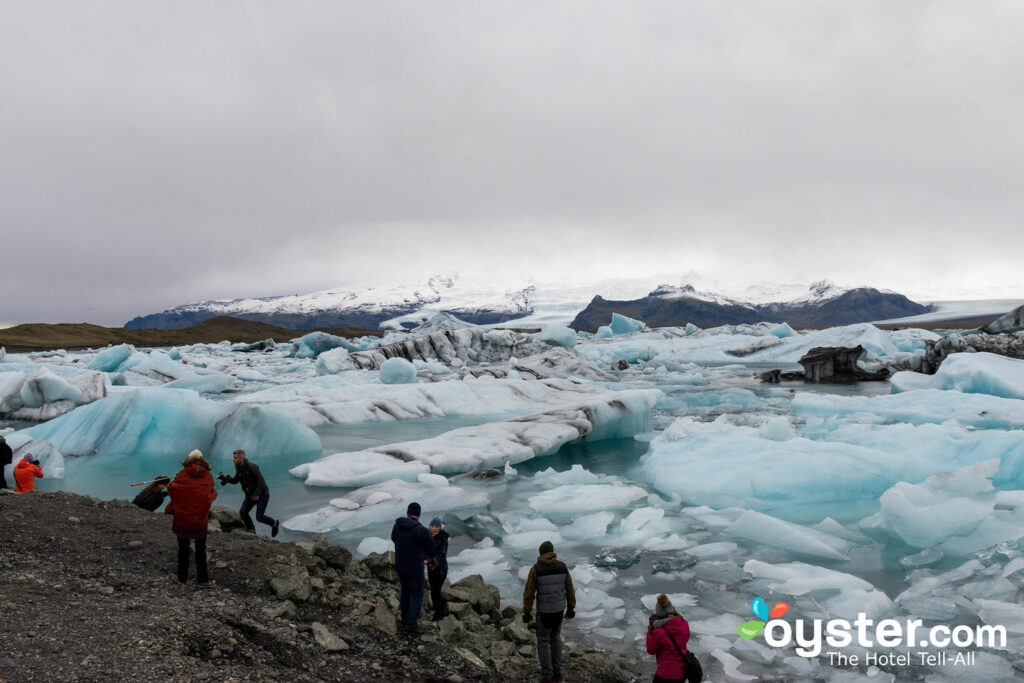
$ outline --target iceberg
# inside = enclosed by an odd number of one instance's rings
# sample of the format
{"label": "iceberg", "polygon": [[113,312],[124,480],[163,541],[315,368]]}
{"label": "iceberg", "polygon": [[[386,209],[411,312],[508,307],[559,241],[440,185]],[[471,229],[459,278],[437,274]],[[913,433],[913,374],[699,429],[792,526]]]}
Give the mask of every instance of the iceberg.
{"label": "iceberg", "polygon": [[121,344],[116,346],[112,346],[100,351],[87,367],[90,369],[105,372],[114,372],[136,351],[134,346],[127,344]]}
{"label": "iceberg", "polygon": [[646,326],[642,321],[635,320],[617,313],[613,313],[611,322],[609,327],[614,335],[622,335],[642,331]]}
{"label": "iceberg", "polygon": [[798,562],[778,564],[771,564],[758,560],[747,560],[742,569],[754,578],[754,584],[785,595],[809,598],[819,602],[829,616],[853,620],[862,612],[874,620],[892,610],[892,600],[882,591],[863,579],[843,572]]}
{"label": "iceberg", "polygon": [[867,531],[882,530],[900,538],[906,543],[917,548],[934,548],[949,556],[965,556],[1005,541],[1015,541],[1024,536],[1024,491],[995,491],[990,478],[999,470],[1000,460],[992,459],[964,467],[952,472],[940,472],[932,475],[920,484],[898,483],[881,495],[881,511],[861,522],[861,527]]}
{"label": "iceberg", "polygon": [[1024,429],[1024,400],[1002,398],[984,394],[967,394],[936,389],[920,389],[896,394],[869,397],[808,393],[798,393],[793,399],[791,406],[794,415],[801,418],[845,418],[849,420],[869,420],[877,422],[896,421],[917,425],[930,423],[940,424],[953,420],[962,425],[982,429]]}
{"label": "iceberg", "polygon": [[237,447],[268,457],[287,454],[319,454],[322,448],[318,436],[294,416],[261,406],[202,399],[196,391],[159,388],[136,388],[116,393],[53,420],[17,433],[51,442],[63,455],[84,456],[99,454],[136,454],[140,456],[179,458],[197,448],[212,458],[227,458]]}
{"label": "iceberg", "polygon": [[316,358],[321,354],[329,350],[337,348],[343,348],[349,351],[355,351],[356,347],[343,338],[320,331],[315,331],[298,338],[291,340],[293,347],[291,351],[291,356],[297,358]]}
{"label": "iceberg", "polygon": [[391,358],[380,364],[380,380],[385,384],[408,384],[417,383],[416,370],[411,362],[402,358]]}
{"label": "iceberg", "polygon": [[891,381],[894,393],[923,389],[937,389],[989,395],[1013,399],[1024,399],[1024,360],[1002,356],[986,352],[971,353],[955,353],[947,356],[933,376],[908,371],[898,372],[892,376]]}
{"label": "iceberg", "polygon": [[23,372],[0,372],[0,413],[9,413],[22,405],[20,392],[27,379]]}
{"label": "iceberg", "polygon": [[783,322],[769,329],[769,333],[774,336],[780,338],[792,337],[798,334],[788,323]]}
{"label": "iceberg", "polygon": [[370,350],[360,351],[350,354],[353,369],[377,370],[388,358],[403,358],[410,361],[438,361],[448,366],[484,362],[492,363],[508,361],[512,357],[522,358],[546,351],[550,346],[530,334],[515,332],[511,330],[466,327],[432,332],[428,334],[404,338],[399,341]]}
{"label": "iceberg", "polygon": [[285,527],[294,531],[323,532],[334,530],[345,532],[376,524],[384,524],[404,515],[409,502],[420,502],[425,517],[452,515],[464,520],[488,506],[489,498],[485,493],[472,492],[450,485],[444,478],[423,473],[415,483],[395,479],[358,489],[343,497],[332,499],[329,505],[313,512],[296,516],[284,522]]}
{"label": "iceberg", "polygon": [[[608,392],[587,401],[551,409],[528,416],[453,430],[432,438],[382,446],[358,452],[364,457],[374,453],[426,464],[432,472],[453,473],[512,465],[537,457],[552,454],[568,443],[583,439],[594,441],[610,438],[630,437],[649,428],[650,410],[661,394],[659,390],[640,389],[617,392]],[[332,485],[331,473],[353,453],[340,453],[292,469],[292,473],[300,477],[311,477],[325,485]]]}
{"label": "iceberg", "polygon": [[551,326],[547,326],[537,335],[540,340],[551,345],[566,348],[573,348],[577,343],[579,339],[575,331],[567,327]]}
{"label": "iceberg", "polygon": [[211,373],[213,374],[194,375],[175,380],[166,384],[164,388],[179,389],[189,389],[205,394],[216,394],[223,393],[230,390],[235,385],[235,379],[230,376],[219,373]]}
{"label": "iceberg", "polygon": [[626,507],[635,501],[648,496],[646,489],[634,486],[601,484],[585,484],[561,486],[530,497],[529,505],[547,518],[556,519],[571,519],[575,516],[600,511]]}
{"label": "iceberg", "polygon": [[325,375],[336,374],[350,368],[347,362],[348,356],[348,351],[340,347],[323,352],[318,356],[316,368],[318,375]]}
{"label": "iceberg", "polygon": [[82,398],[82,391],[63,378],[59,377],[47,368],[42,368],[22,385],[20,394],[22,403],[27,408],[38,408],[45,404],[63,400],[74,403]]}
{"label": "iceberg", "polygon": [[600,326],[597,330],[594,337],[596,339],[609,339],[613,337],[614,333],[610,326]]}
{"label": "iceberg", "polygon": [[416,461],[406,461],[401,458],[382,452],[365,451],[330,455],[317,461],[300,465],[289,470],[293,476],[304,478],[306,484],[312,486],[361,487],[383,482],[392,479],[398,479],[406,481],[418,481],[419,474],[429,472],[430,466]]}
{"label": "iceberg", "polygon": [[840,538],[818,530],[784,521],[755,511],[747,510],[731,525],[725,529],[725,533],[735,537],[794,553],[823,559],[843,561],[847,560],[850,547],[850,543]]}

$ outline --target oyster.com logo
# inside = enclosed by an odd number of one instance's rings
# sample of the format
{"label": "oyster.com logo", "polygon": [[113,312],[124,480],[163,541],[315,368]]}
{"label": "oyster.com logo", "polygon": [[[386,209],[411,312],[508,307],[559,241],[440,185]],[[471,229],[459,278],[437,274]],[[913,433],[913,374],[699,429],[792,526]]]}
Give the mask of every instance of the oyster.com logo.
{"label": "oyster.com logo", "polygon": [[751,610],[758,619],[749,620],[737,628],[737,634],[746,639],[752,639],[762,632],[767,622],[773,619],[782,617],[789,609],[789,604],[782,602],[778,602],[769,610],[767,603],[761,597],[757,597],[752,601]]}

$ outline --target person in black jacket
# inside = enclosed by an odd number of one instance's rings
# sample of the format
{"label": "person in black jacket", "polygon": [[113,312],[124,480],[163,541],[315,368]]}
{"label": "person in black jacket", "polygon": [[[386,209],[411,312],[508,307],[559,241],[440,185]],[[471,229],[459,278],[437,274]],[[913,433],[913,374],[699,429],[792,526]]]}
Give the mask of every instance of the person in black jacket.
{"label": "person in black jacket", "polygon": [[430,523],[429,530],[433,540],[432,548],[428,557],[425,561],[428,571],[427,573],[430,587],[433,610],[433,621],[440,621],[447,614],[447,605],[440,592],[448,572],[447,554],[449,533],[442,529],[442,520],[436,516]]}
{"label": "person in black jacket", "polygon": [[7,489],[8,487],[5,475],[5,468],[13,463],[13,452],[10,446],[6,442],[3,436],[0,436],[0,489]]}
{"label": "person in black jacket", "polygon": [[249,514],[252,507],[256,507],[256,520],[271,527],[272,531],[271,535],[276,537],[280,527],[280,521],[267,516],[265,512],[269,501],[270,491],[257,465],[247,460],[247,453],[240,449],[233,452],[233,460],[236,470],[236,474],[232,477],[219,473],[218,477],[222,485],[240,483],[243,490],[244,499],[239,512],[246,529],[255,534],[255,526]]}
{"label": "person in black jacket", "polygon": [[433,540],[428,530],[418,521],[421,513],[421,506],[416,502],[411,502],[407,509],[407,517],[396,519],[390,538],[395,544],[395,557],[394,566],[400,582],[400,611],[402,624],[406,632],[411,635],[418,634],[417,624],[422,608],[425,579],[424,574],[424,565],[433,548]]}
{"label": "person in black jacket", "polygon": [[162,475],[156,478],[137,495],[132,501],[133,504],[148,511],[153,512],[158,509],[168,495],[167,486],[170,482],[170,478]]}

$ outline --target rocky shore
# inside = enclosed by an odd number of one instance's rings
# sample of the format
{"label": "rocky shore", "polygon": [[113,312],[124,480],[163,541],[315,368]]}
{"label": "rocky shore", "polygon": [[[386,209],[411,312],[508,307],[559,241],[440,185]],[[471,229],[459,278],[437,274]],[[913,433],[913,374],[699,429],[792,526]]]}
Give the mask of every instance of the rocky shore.
{"label": "rocky shore", "polygon": [[[497,589],[473,575],[446,587],[451,612],[441,623],[421,619],[422,636],[400,635],[396,620],[399,593],[388,555],[371,555],[359,561],[348,550],[317,537],[287,544],[243,532],[235,512],[215,507],[208,546],[211,575],[218,585],[212,590],[196,589],[194,579],[184,588],[169,581],[177,552],[168,517],[136,508],[125,501],[105,501],[64,492],[5,495],[0,495],[0,682],[25,681],[487,681],[528,680],[538,678],[534,634],[521,620],[518,608],[501,605]],[[564,672],[568,681],[636,681],[636,665],[601,652],[568,647]]]}

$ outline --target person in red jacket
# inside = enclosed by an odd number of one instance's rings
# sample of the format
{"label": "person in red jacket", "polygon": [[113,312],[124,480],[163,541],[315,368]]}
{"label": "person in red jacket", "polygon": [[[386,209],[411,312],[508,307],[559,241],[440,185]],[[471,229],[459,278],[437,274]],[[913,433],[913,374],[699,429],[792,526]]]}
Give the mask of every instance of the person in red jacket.
{"label": "person in red jacket", "polygon": [[36,459],[31,454],[27,454],[23,458],[15,467],[14,472],[15,484],[15,491],[19,493],[29,492],[35,489],[34,478],[43,478],[44,474]]}
{"label": "person in red jacket", "polygon": [[655,613],[650,617],[646,643],[647,652],[657,657],[657,668],[653,683],[685,682],[686,676],[683,656],[685,652],[690,633],[688,623],[676,611],[666,594],[660,594],[657,598]]}
{"label": "person in red jacket", "polygon": [[201,588],[213,588],[216,582],[209,579],[206,554],[206,542],[209,510],[217,495],[209,464],[199,450],[193,450],[182,463],[183,467],[167,487],[171,501],[164,510],[165,514],[173,514],[172,530],[178,538],[178,552],[177,573],[171,576],[171,581],[182,586],[188,579],[191,542],[195,541],[196,573],[197,585]]}

